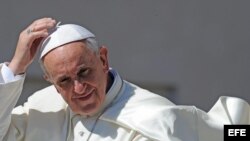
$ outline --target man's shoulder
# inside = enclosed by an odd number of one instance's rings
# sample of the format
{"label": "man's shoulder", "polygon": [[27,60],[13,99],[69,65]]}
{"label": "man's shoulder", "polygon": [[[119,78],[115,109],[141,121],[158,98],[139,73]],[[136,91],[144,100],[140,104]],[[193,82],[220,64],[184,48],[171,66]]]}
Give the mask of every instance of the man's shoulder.
{"label": "man's shoulder", "polygon": [[140,106],[141,105],[145,106],[146,105],[150,105],[150,107],[159,106],[169,106],[176,105],[170,101],[170,100],[165,97],[164,97],[159,94],[157,94],[149,90],[143,88],[139,86],[132,83],[126,82],[125,80],[121,100],[125,100],[126,101],[126,105],[128,104]]}
{"label": "man's shoulder", "polygon": [[[103,119],[136,131],[153,140],[167,140],[168,134],[173,130],[172,126],[179,126],[174,122],[177,120],[182,120],[184,113],[188,113],[189,117],[195,116],[196,111],[195,107],[191,106],[178,106],[174,104],[166,98],[130,83],[125,83],[124,89],[121,97],[105,112],[101,118]],[[186,123],[189,124],[189,122]]]}
{"label": "man's shoulder", "polygon": [[104,115],[105,116],[109,118],[117,118],[115,119],[129,118],[130,120],[135,119],[139,119],[137,118],[146,115],[145,118],[159,118],[163,113],[163,111],[165,111],[174,106],[176,105],[166,98],[158,94],[152,92],[146,89],[144,89],[138,86],[131,83],[125,81],[119,95],[118,96],[112,104],[107,110]]}

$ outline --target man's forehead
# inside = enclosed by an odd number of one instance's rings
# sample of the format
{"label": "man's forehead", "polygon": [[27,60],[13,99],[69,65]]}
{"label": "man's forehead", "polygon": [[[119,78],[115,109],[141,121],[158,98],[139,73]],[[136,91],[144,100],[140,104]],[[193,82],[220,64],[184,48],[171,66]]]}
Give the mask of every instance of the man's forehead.
{"label": "man's forehead", "polygon": [[78,41],[80,42],[73,42],[59,47],[53,50],[44,56],[43,61],[43,62],[45,66],[48,70],[52,70],[55,72],[62,70],[64,68],[58,68],[60,67],[67,66],[72,68],[77,67],[85,67],[94,65],[95,63],[94,58],[95,60],[96,56],[88,47],[87,48],[85,43]]}
{"label": "man's forehead", "polygon": [[[55,79],[56,80],[62,77],[64,77],[73,74],[77,74],[78,71],[82,68],[87,68],[90,66],[88,66],[89,64],[85,62],[86,61],[81,58],[73,59],[71,59],[71,61],[67,58],[61,59],[63,58],[57,58],[52,61],[50,61],[50,58],[45,58],[45,60],[44,64],[47,70],[51,77]],[[49,57],[51,57],[50,55]],[[49,60],[46,60],[47,59]]]}
{"label": "man's forehead", "polygon": [[[87,65],[83,64],[79,64],[77,65],[76,65],[70,69],[66,69],[65,71],[65,69],[59,70],[55,73],[52,73],[51,75],[53,79],[54,77],[55,82],[56,81],[62,78],[68,77],[73,74],[76,75],[83,69],[85,69],[89,68]],[[72,63],[71,65],[73,66]]]}
{"label": "man's forehead", "polygon": [[88,50],[86,46],[83,42],[72,42],[58,47],[52,50],[46,54],[45,54],[43,58],[44,61],[47,60],[47,62],[59,62],[57,63],[63,62],[67,62],[71,61],[71,62],[79,60],[79,59],[88,58]]}

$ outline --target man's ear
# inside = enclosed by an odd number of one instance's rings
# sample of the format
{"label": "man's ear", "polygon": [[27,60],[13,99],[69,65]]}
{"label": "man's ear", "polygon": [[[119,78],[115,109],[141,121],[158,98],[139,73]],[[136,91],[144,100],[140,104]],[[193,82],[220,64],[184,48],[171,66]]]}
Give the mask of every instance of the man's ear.
{"label": "man's ear", "polygon": [[109,68],[108,57],[108,50],[105,46],[101,46],[99,50],[100,59],[104,67],[105,72],[108,72]]}

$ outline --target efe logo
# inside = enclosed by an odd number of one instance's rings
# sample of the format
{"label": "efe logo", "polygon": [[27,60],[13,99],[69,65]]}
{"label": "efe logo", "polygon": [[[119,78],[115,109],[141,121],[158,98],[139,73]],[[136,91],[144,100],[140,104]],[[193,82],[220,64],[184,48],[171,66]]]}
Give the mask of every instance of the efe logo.
{"label": "efe logo", "polygon": [[224,125],[224,141],[229,141],[229,140],[231,141],[232,139],[234,140],[245,141],[249,141],[250,139],[250,134],[249,136],[250,132],[249,134],[250,130],[250,125]]}

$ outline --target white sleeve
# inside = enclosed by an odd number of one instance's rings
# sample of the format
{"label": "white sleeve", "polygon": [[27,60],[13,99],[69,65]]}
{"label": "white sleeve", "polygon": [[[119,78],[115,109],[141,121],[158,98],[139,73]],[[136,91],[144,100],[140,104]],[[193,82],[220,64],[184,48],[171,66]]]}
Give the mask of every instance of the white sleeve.
{"label": "white sleeve", "polygon": [[0,76],[1,81],[0,84],[0,141],[2,141],[4,137],[6,135],[11,123],[11,113],[17,102],[21,93],[23,86],[25,75],[15,76],[13,74],[11,71],[8,71],[8,67],[5,65],[6,68],[4,68],[4,64],[0,64],[1,73]]}
{"label": "white sleeve", "polygon": [[11,69],[4,63],[5,64],[2,64],[1,72],[0,83],[7,83],[19,80],[25,76],[23,75],[17,75],[15,76]]}

